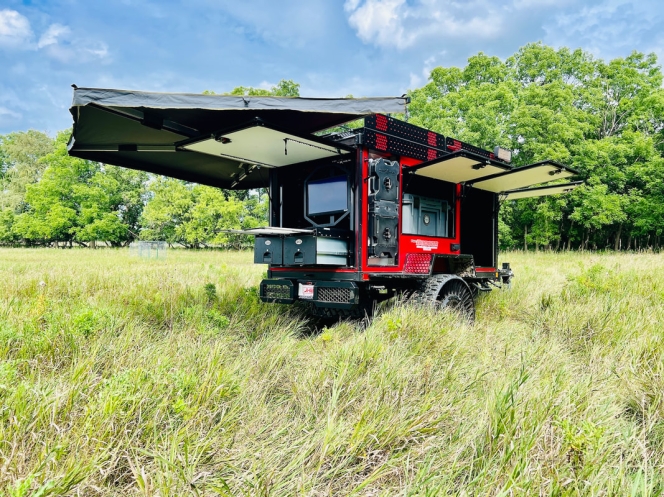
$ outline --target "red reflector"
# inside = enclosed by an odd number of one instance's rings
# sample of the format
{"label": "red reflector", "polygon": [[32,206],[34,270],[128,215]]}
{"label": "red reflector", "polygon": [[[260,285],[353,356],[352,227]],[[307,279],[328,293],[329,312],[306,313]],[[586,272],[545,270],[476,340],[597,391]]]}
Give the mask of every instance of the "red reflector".
{"label": "red reflector", "polygon": [[376,133],[376,148],[379,150],[387,150],[387,136],[380,134]]}
{"label": "red reflector", "polygon": [[404,269],[404,272],[408,273],[419,274],[428,274],[430,270],[431,261],[433,256],[432,254],[407,254],[406,257]]}
{"label": "red reflector", "polygon": [[427,137],[427,141],[429,146],[436,147],[437,145],[437,138],[435,133],[430,131],[429,130]]}
{"label": "red reflector", "polygon": [[382,131],[387,131],[388,127],[388,120],[386,116],[378,114],[377,116],[376,114],[376,129]]}
{"label": "red reflector", "polygon": [[451,145],[447,145],[448,150],[457,151],[462,149],[462,143],[457,140],[453,140],[453,144]]}
{"label": "red reflector", "polygon": [[436,150],[432,149],[428,149],[427,152],[427,160],[433,160],[437,158],[437,155]]}

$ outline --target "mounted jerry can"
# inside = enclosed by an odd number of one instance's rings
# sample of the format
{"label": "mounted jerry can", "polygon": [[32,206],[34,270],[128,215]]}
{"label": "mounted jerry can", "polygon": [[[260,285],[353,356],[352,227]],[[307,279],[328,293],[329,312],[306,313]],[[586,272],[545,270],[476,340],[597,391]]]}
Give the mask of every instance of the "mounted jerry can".
{"label": "mounted jerry can", "polygon": [[[510,152],[497,148],[491,152],[388,116],[405,110],[408,98],[328,99],[171,94],[76,88],[71,111],[75,122],[69,146],[70,155],[228,189],[267,188],[270,201],[268,226],[235,232],[255,235],[254,263],[268,265],[268,278],[259,284],[262,301],[289,304],[302,301],[314,315],[360,317],[371,313],[375,303],[401,293],[417,302],[458,309],[469,318],[474,316],[474,296],[509,281],[514,276],[508,263],[498,266],[498,212],[502,201],[566,193],[582,182],[560,182],[574,176],[576,172],[552,160],[515,168],[510,165]],[[328,133],[324,131],[363,117],[364,127]]]}

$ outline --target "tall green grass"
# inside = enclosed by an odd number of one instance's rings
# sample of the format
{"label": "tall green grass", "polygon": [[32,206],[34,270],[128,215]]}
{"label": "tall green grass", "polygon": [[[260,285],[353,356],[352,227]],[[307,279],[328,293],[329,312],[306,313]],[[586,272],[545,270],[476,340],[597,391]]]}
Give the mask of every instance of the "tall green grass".
{"label": "tall green grass", "polygon": [[493,292],[479,299],[476,324],[470,326],[451,315],[398,305],[386,305],[372,323],[347,322],[312,333],[311,324],[292,307],[260,304],[255,288],[265,268],[251,264],[251,254],[171,251],[166,260],[147,261],[116,250],[6,250],[0,251],[0,493],[13,497],[59,495],[368,495],[661,495],[664,491],[664,257],[659,255],[505,254],[517,274],[511,289]]}

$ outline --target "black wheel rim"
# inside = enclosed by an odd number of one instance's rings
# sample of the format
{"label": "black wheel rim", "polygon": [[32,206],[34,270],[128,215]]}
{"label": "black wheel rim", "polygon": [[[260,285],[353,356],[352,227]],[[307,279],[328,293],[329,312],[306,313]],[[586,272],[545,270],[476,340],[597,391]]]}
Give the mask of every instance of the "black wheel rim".
{"label": "black wheel rim", "polygon": [[472,321],[475,315],[474,308],[474,302],[470,290],[462,283],[458,281],[452,281],[442,288],[438,296],[437,305],[443,308],[455,311]]}

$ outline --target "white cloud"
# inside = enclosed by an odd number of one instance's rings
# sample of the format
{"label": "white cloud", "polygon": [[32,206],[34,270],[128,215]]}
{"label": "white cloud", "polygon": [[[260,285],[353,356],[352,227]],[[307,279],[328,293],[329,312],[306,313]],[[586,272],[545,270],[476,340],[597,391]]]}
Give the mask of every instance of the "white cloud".
{"label": "white cloud", "polygon": [[0,106],[0,126],[12,126],[19,122],[23,116],[19,113],[2,106]]}
{"label": "white cloud", "polygon": [[21,48],[25,49],[29,47],[33,34],[28,19],[16,11],[7,9],[4,9],[0,11],[0,48]]}
{"label": "white cloud", "polygon": [[405,0],[367,0],[363,3],[358,0],[347,0],[344,6],[345,10],[350,14],[348,19],[349,23],[356,31],[360,39],[366,43],[372,43],[382,46],[394,46],[398,48],[403,48],[413,44],[416,37],[416,32],[405,33],[403,22],[405,17],[412,15],[412,8],[408,7]]}
{"label": "white cloud", "polygon": [[344,10],[348,12],[352,12],[356,10],[361,0],[347,0],[344,5]]}
{"label": "white cloud", "polygon": [[348,23],[355,29],[358,36],[363,42],[383,47],[393,47],[399,49],[405,49],[420,43],[423,39],[436,39],[473,38],[477,40],[493,38],[500,33],[503,19],[500,11],[495,9],[495,5],[487,0],[473,0],[461,3],[453,1],[435,0],[419,0],[410,3],[406,0],[345,0],[344,9],[348,15]]}
{"label": "white cloud", "polygon": [[263,80],[257,87],[257,88],[266,90],[270,90],[277,85],[275,84],[277,83],[271,83],[265,80]]}
{"label": "white cloud", "polygon": [[78,62],[85,62],[97,59],[106,59],[109,55],[108,46],[104,43],[100,41],[85,39],[74,37],[71,29],[67,26],[56,23],[50,25],[40,38],[36,47],[50,57],[63,63]]}
{"label": "white cloud", "polygon": [[0,48],[31,50],[36,50],[54,59],[64,63],[69,63],[74,61],[83,62],[94,60],[107,60],[109,56],[109,50],[107,45],[101,41],[76,37],[69,26],[57,23],[51,24],[43,33],[36,44],[29,20],[17,11],[4,9],[0,11]]}
{"label": "white cloud", "polygon": [[664,19],[660,1],[644,0],[640,2],[628,2],[624,0],[604,0],[598,3],[573,10],[562,11],[556,15],[552,23],[544,27],[547,34],[546,41],[561,45],[573,45],[580,46],[600,57],[605,58],[628,55],[632,50],[649,51],[657,51],[658,47],[664,40],[660,28]]}
{"label": "white cloud", "polygon": [[47,46],[57,44],[59,40],[64,37],[69,37],[71,34],[71,29],[67,26],[62,25],[56,23],[51,25],[47,30],[41,37],[38,43],[38,48],[43,48]]}
{"label": "white cloud", "polygon": [[2,116],[6,116],[15,118],[19,118],[23,116],[22,115],[5,107],[0,106],[0,115]]}
{"label": "white cloud", "polygon": [[416,88],[422,86],[424,79],[420,76],[416,74],[411,72],[409,75],[409,87],[412,88]]}

